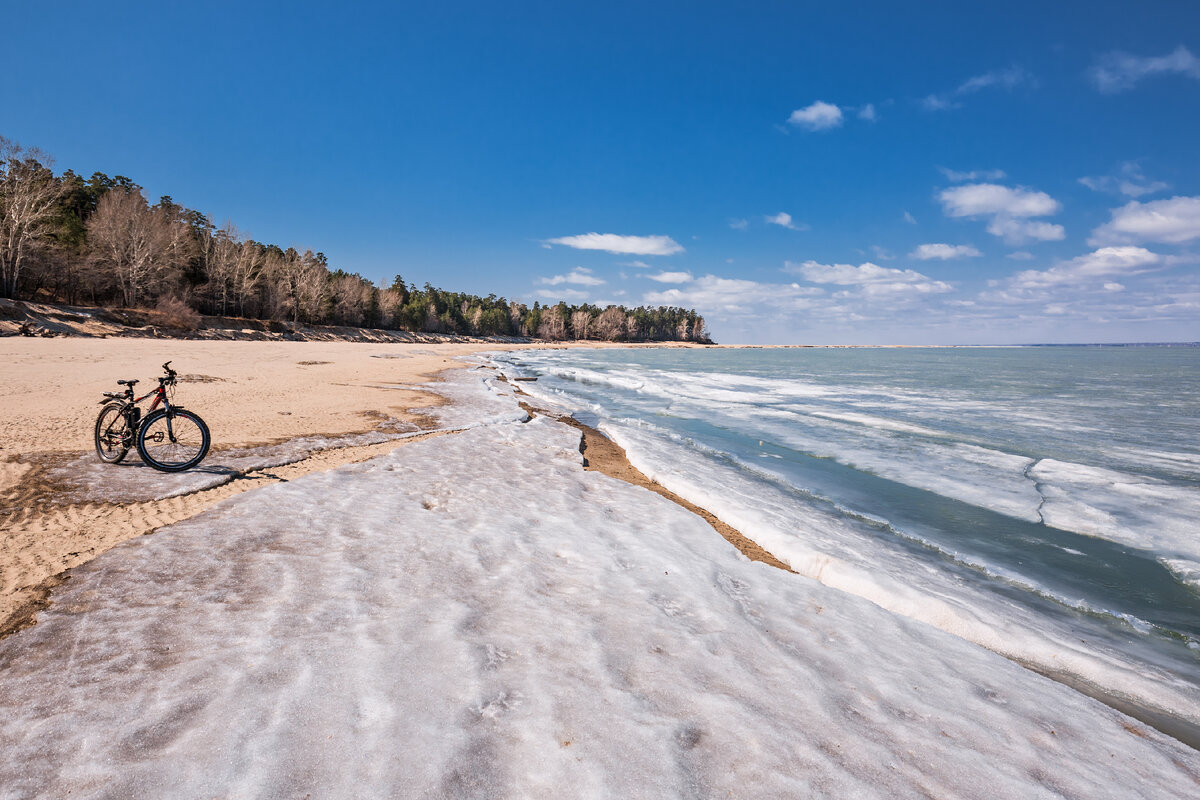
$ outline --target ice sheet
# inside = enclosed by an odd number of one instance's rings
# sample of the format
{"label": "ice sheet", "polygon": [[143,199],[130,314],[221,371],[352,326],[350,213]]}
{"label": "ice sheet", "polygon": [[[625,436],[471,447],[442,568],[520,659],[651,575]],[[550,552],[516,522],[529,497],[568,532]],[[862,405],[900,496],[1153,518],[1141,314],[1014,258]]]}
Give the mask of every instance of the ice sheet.
{"label": "ice sheet", "polygon": [[[1091,700],[955,637],[813,581],[746,561],[695,516],[650,493],[581,469],[577,433],[540,416],[527,424],[497,423],[411,444],[374,460],[241,494],[204,515],[120,546],[77,570],[35,626],[0,643],[0,797],[631,797],[1184,797],[1200,782],[1199,754]],[[517,416],[511,398],[491,399],[493,416]],[[459,389],[484,405],[490,388],[478,381]]]}
{"label": "ice sheet", "polygon": [[[938,380],[927,378],[921,391],[892,384],[872,386],[818,383],[801,375],[760,376],[712,372],[664,370],[606,363],[592,367],[563,365],[564,359],[587,362],[587,357],[553,352],[524,352],[518,358],[553,380],[532,384],[531,393],[574,410],[587,401],[598,419],[625,415],[631,407],[643,420],[665,413],[677,418],[712,421],[750,439],[764,439],[819,458],[828,458],[871,474],[1026,521],[1039,522],[1174,557],[1200,560],[1200,538],[1195,535],[1200,508],[1196,469],[1200,456],[1192,452],[1162,450],[1161,435],[1138,439],[1139,445],[1119,444],[1120,403],[1105,393],[1089,399],[1024,394],[1031,390],[986,392],[976,388],[933,388]],[[1165,401],[1157,394],[1146,401],[1126,397],[1128,403],[1156,406]],[[1102,416],[1114,429],[1097,428],[1097,408],[1115,417]],[[1049,456],[1043,449],[1073,451],[1076,459]],[[519,359],[513,354],[497,354],[500,364]],[[1161,478],[1138,473],[1146,469],[1164,471]],[[1195,416],[1195,407],[1184,408],[1180,417]]]}
{"label": "ice sheet", "polygon": [[[1133,698],[1150,707],[1177,714],[1200,725],[1200,703],[1194,684],[1164,670],[1136,663],[1092,636],[1082,643],[1075,628],[1046,619],[1027,607],[968,583],[926,559],[913,558],[894,548],[880,547],[869,528],[853,524],[840,513],[828,513],[812,503],[801,502],[785,489],[730,468],[694,446],[686,446],[648,425],[605,423],[601,428],[625,449],[631,462],[649,477],[727,522],[805,576],[869,600],[892,612],[916,619],[1024,663],[1090,683],[1112,695]],[[1027,583],[1020,575],[1002,576],[1015,583]],[[973,569],[987,569],[986,565],[972,564]],[[1069,605],[1069,598],[1056,598]]]}
{"label": "ice sheet", "polygon": [[1115,541],[1134,547],[1155,551],[1168,556],[1184,556],[1200,562],[1200,489],[1176,486],[1149,477],[1137,476],[1098,467],[1046,459],[1037,463],[1029,472],[1041,485],[1041,490],[1046,500],[1041,512],[1048,525]]}
{"label": "ice sheet", "polygon": [[167,473],[152,469],[143,463],[133,449],[120,464],[104,464],[93,454],[84,455],[50,471],[49,476],[64,487],[62,497],[68,502],[142,502],[178,496],[218,486],[245,472],[295,463],[323,450],[376,444],[422,433],[411,423],[393,422],[388,429],[340,436],[315,436],[299,437],[275,444],[255,447],[225,449],[210,453],[199,466],[180,473]]}

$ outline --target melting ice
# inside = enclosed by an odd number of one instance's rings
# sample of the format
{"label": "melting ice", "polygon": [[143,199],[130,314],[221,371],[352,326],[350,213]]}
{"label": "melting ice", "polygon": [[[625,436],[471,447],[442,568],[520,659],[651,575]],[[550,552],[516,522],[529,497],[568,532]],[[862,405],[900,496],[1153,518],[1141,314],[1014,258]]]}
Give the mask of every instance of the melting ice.
{"label": "melting ice", "polygon": [[581,469],[577,432],[540,416],[526,423],[504,388],[468,373],[454,392],[491,412],[489,424],[400,447],[387,456],[242,494],[199,517],[121,546],[76,570],[37,625],[0,643],[0,798],[79,797],[796,797],[1180,797],[1194,791],[1200,772],[1198,753],[1082,695],[967,642],[843,592],[743,559],[698,518],[656,495]]}
{"label": "melting ice", "polygon": [[1015,348],[900,350],[549,351],[497,354],[494,359],[510,374],[539,379],[522,387],[600,427],[621,444],[642,471],[728,522],[804,574],[1114,698],[1125,698],[1187,721],[1194,741],[1200,736],[1200,560],[1200,348]]}

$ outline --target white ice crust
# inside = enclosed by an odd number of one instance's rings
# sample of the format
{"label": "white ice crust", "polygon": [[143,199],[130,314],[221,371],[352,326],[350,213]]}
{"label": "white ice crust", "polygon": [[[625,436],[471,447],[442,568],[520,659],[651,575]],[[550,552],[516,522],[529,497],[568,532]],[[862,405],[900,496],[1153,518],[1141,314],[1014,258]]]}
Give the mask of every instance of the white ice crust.
{"label": "white ice crust", "polygon": [[[742,375],[614,368],[606,371],[561,365],[561,354],[521,353],[540,373],[583,383],[634,390],[685,416],[701,419],[716,415],[726,423],[742,421],[744,435],[759,435],[802,452],[828,458],[890,480],[1014,517],[1158,553],[1164,564],[1200,563],[1200,541],[1195,520],[1200,519],[1200,494],[1193,484],[1178,485],[1121,471],[1051,459],[1039,460],[987,446],[964,443],[937,429],[940,419],[966,417],[977,409],[999,420],[1007,416],[1024,428],[1070,429],[1070,422],[1033,408],[1008,408],[1001,404],[983,404],[967,395],[944,396],[896,389],[880,390],[811,384],[799,378],[765,378]],[[1194,455],[1129,448],[1115,452],[1125,463],[1180,470],[1193,476],[1197,461]],[[554,396],[534,384],[530,391],[549,401]],[[929,421],[928,426],[902,420],[901,414]],[[1085,442],[1090,431],[1080,426],[1079,439]]]}
{"label": "white ice crust", "polygon": [[1126,717],[977,646],[810,579],[747,561],[698,518],[658,496],[581,468],[577,432],[539,416],[526,424],[503,386],[468,377],[460,390],[495,420],[459,433],[408,444],[383,457],[241,494],[201,516],[127,543],[77,569],[35,626],[0,642],[0,798],[61,797],[495,797],[499,798],[842,797],[1175,798],[1194,795],[1200,778],[1200,754]]}
{"label": "white ice crust", "polygon": [[[1082,680],[1111,695],[1125,697],[1200,724],[1200,701],[1193,682],[1147,664],[1136,664],[1101,641],[1090,638],[1085,643],[1070,625],[1048,620],[1032,609],[963,582],[959,577],[894,548],[881,550],[865,530],[809,504],[798,503],[780,486],[750,478],[741,471],[728,469],[692,447],[684,446],[651,426],[606,423],[601,428],[625,449],[631,462],[649,477],[729,523],[803,575],[871,601],[888,610],[921,621],[1023,663],[1032,664],[1048,672]],[[1019,573],[998,575],[1016,584],[1030,585]],[[1071,606],[1073,598],[1060,596],[1057,600]]]}

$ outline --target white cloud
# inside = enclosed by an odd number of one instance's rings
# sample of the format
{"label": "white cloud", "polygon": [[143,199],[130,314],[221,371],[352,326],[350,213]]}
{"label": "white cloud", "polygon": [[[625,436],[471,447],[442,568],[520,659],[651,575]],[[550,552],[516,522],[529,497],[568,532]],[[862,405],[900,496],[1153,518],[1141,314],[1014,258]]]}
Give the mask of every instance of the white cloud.
{"label": "white cloud", "polygon": [[893,260],[896,256],[890,251],[878,245],[871,245],[869,248],[872,254],[877,258],[881,260]]}
{"label": "white cloud", "polygon": [[1029,220],[1028,218],[1056,214],[1062,206],[1046,193],[988,183],[955,186],[941,191],[939,198],[946,216],[954,218],[971,217],[990,217],[987,231],[1011,244],[1019,244],[1031,240],[1042,241],[1065,239],[1065,229],[1060,225]]}
{"label": "white cloud", "polygon": [[1031,241],[1057,241],[1065,239],[1065,228],[1061,225],[1038,221],[1015,219],[1003,216],[996,216],[989,223],[986,229],[989,233],[1002,238],[1009,244],[1016,245]]}
{"label": "white cloud", "polygon": [[794,110],[787,121],[794,126],[801,127],[811,131],[817,131],[826,130],[840,126],[843,121],[842,111],[838,106],[821,101],[817,101],[802,109]]}
{"label": "white cloud", "polygon": [[1003,214],[1012,217],[1030,217],[1054,214],[1060,210],[1060,204],[1044,192],[1037,192],[1019,188],[1015,189],[997,184],[983,183],[953,187],[942,191],[939,196],[946,216],[961,217]]}
{"label": "white cloud", "polygon": [[1200,196],[1191,197],[1178,196],[1145,203],[1134,201],[1111,211],[1112,219],[1094,230],[1088,242],[1093,245],[1132,243],[1142,241],[1153,241],[1171,243],[1180,243],[1200,238]]}
{"label": "white cloud", "polygon": [[1182,45],[1172,52],[1160,57],[1138,57],[1122,52],[1115,52],[1105,55],[1089,70],[1090,77],[1098,90],[1105,93],[1113,93],[1132,88],[1140,80],[1154,75],[1176,74],[1200,80],[1200,60]]}
{"label": "white cloud", "polygon": [[873,122],[877,120],[877,113],[874,104],[868,103],[860,108],[857,114],[858,118],[867,121]]}
{"label": "white cloud", "polygon": [[937,168],[950,182],[957,183],[980,180],[991,181],[1004,179],[1008,175],[1001,169],[989,170],[957,171],[942,167]]}
{"label": "white cloud", "polygon": [[670,255],[684,252],[684,248],[668,236],[657,235],[645,236],[634,236],[611,234],[592,233],[546,240],[548,244],[556,244],[583,250],[599,250],[617,254],[648,256]]}
{"label": "white cloud", "polygon": [[959,95],[970,94],[985,88],[996,86],[1007,89],[1011,89],[1023,83],[1036,83],[1032,75],[1019,66],[1014,65],[1004,70],[995,70],[970,78],[958,87],[955,92]]}
{"label": "white cloud", "polygon": [[982,255],[980,251],[971,245],[953,245],[942,243],[920,244],[908,257],[920,260],[928,260],[935,259],[946,260],[967,257],[976,257]]}
{"label": "white cloud", "polygon": [[639,268],[650,268],[650,265],[640,260],[635,260],[631,262],[621,262],[621,266],[627,266]]}
{"label": "white cloud", "polygon": [[910,212],[906,210],[903,214],[903,218],[907,223],[915,225],[918,224],[917,220]]}
{"label": "white cloud", "polygon": [[764,221],[771,224],[780,226],[790,230],[807,230],[808,226],[802,223],[798,224],[794,223],[792,216],[784,211],[774,215],[765,216]]}
{"label": "white cloud", "polygon": [[751,314],[756,315],[761,314],[764,308],[789,311],[800,310],[811,307],[814,297],[824,295],[824,290],[814,287],[801,287],[796,284],[772,284],[740,279],[721,278],[713,275],[707,275],[696,279],[684,288],[674,288],[645,293],[643,302],[649,305],[673,305],[696,308],[702,313]]}
{"label": "white cloud", "polygon": [[1034,259],[1034,255],[1027,251],[1016,251],[1006,255],[1006,258],[1014,260],[1025,261]]}
{"label": "white cloud", "polygon": [[729,228],[736,230],[743,231],[747,230],[749,223],[748,219],[736,218],[729,220]]}
{"label": "white cloud", "polygon": [[[1042,271],[1030,270],[1023,271],[1012,277],[1011,284],[1017,290],[1043,289],[1056,286],[1092,283],[1104,278],[1133,276],[1154,270],[1165,264],[1162,256],[1140,247],[1120,246],[1100,248],[1095,251],[1061,263],[1050,269]],[[1109,287],[1110,283],[1105,283],[1104,288],[1113,291]],[[1120,288],[1120,284],[1110,284]]]}
{"label": "white cloud", "polygon": [[939,94],[931,94],[920,101],[927,110],[942,110],[959,106],[957,99],[977,92],[983,89],[995,87],[1010,90],[1022,84],[1037,85],[1035,77],[1019,66],[1015,65],[1006,69],[992,71],[969,78],[952,91]]}
{"label": "white cloud", "polygon": [[686,271],[670,272],[665,271],[656,274],[644,276],[650,279],[662,283],[686,283],[692,281],[693,277],[691,273]]}
{"label": "white cloud", "polygon": [[1107,282],[1103,284],[1103,287],[1106,291],[1115,292],[1123,291],[1125,288],[1122,284],[1115,282]]}
{"label": "white cloud", "polygon": [[555,286],[563,284],[571,284],[587,286],[596,286],[603,285],[605,281],[592,275],[590,270],[580,267],[578,267],[571,272],[565,275],[557,275],[547,278],[541,278],[538,282],[544,285],[551,285]]}
{"label": "white cloud", "polygon": [[911,269],[903,270],[883,267],[867,262],[859,266],[844,264],[823,264],[810,260],[797,265],[790,262],[785,263],[784,272],[796,274],[813,283],[827,283],[860,287],[864,295],[869,297],[885,295],[942,293],[954,289],[950,284],[932,279]]}
{"label": "white cloud", "polygon": [[1115,194],[1120,194],[1135,198],[1170,188],[1167,183],[1160,181],[1151,181],[1146,178],[1137,162],[1126,162],[1119,168],[1117,176],[1082,177],[1078,179],[1081,184],[1094,191]]}

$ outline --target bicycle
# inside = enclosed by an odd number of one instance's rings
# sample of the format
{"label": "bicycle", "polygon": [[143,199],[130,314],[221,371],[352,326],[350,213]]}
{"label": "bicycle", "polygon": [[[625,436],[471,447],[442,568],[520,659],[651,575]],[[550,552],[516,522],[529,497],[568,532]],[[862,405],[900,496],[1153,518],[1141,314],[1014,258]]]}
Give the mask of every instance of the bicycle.
{"label": "bicycle", "polygon": [[[193,412],[172,404],[167,390],[176,386],[177,372],[171,369],[169,361],[162,365],[167,376],[158,378],[158,388],[139,398],[135,398],[134,387],[139,380],[117,380],[118,384],[126,387],[125,392],[104,392],[103,406],[95,423],[95,447],[101,461],[112,464],[120,463],[134,446],[143,461],[152,468],[165,472],[184,471],[199,464],[207,454],[210,446],[210,432],[205,422]],[[138,403],[153,396],[154,400],[144,417]]]}

